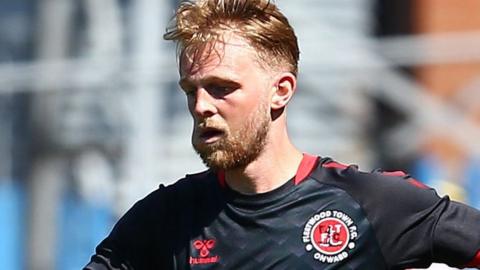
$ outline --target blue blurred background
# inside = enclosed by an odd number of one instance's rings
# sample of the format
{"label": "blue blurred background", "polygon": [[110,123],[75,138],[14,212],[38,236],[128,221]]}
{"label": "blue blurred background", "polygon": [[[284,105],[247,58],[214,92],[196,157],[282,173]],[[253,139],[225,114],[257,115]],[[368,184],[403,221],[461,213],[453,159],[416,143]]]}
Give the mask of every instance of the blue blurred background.
{"label": "blue blurred background", "polygon": [[[175,54],[175,45],[162,41],[162,34],[179,1],[168,0],[0,0],[0,269],[79,269],[87,263],[97,243],[106,236],[115,222],[135,201],[149,193],[161,183],[168,184],[188,173],[203,170],[203,166],[190,147],[191,123],[182,94],[178,91]],[[364,171],[379,167],[389,170],[406,170],[420,180],[436,188],[439,193],[480,208],[480,49],[480,2],[476,0],[452,1],[428,0],[276,0],[277,4],[286,13],[297,32],[301,49],[299,89],[289,109],[289,128],[295,143],[304,151],[323,156],[330,156],[341,162],[358,164]]]}

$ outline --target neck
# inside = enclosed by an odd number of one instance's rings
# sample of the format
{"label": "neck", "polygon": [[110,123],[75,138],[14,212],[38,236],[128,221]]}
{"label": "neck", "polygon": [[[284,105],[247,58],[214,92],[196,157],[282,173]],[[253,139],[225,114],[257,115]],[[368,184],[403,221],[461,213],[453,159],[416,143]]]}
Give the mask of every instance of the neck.
{"label": "neck", "polygon": [[230,188],[244,194],[249,194],[264,193],[279,187],[295,176],[295,175],[303,157],[302,153],[292,144],[286,131],[286,127],[278,132],[272,127],[267,138],[267,143],[264,149],[256,160],[244,167],[229,170],[225,172],[225,179]]}

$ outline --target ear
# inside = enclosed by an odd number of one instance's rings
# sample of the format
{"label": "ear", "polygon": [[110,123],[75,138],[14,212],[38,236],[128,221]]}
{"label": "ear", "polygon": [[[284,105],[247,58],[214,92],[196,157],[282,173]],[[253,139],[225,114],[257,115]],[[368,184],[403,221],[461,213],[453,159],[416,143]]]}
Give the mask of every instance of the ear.
{"label": "ear", "polygon": [[280,74],[275,81],[275,85],[273,87],[273,94],[271,100],[271,108],[275,110],[284,108],[288,103],[292,97],[296,89],[296,78],[293,74],[288,72],[283,72],[285,73]]}

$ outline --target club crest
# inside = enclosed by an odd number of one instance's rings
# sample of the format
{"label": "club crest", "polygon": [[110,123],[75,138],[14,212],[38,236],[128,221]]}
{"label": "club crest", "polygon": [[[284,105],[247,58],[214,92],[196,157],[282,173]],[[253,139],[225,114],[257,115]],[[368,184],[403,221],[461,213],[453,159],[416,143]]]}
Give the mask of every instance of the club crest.
{"label": "club crest", "polygon": [[335,210],[326,210],[312,216],[305,225],[303,232],[303,241],[306,251],[314,253],[313,254],[314,259],[324,263],[330,264],[342,261],[349,257],[350,251],[354,249],[356,245],[354,241],[358,238],[357,227],[352,219],[348,215],[341,211]]}

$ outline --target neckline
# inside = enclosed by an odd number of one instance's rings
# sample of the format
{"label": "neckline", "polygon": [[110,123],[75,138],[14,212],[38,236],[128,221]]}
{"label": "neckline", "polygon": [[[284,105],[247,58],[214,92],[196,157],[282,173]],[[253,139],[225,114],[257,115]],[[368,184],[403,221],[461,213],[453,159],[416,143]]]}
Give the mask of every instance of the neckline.
{"label": "neckline", "polygon": [[[303,156],[298,168],[295,176],[293,180],[295,185],[297,185],[307,178],[313,170],[318,164],[319,157],[307,153],[303,153]],[[224,188],[228,187],[228,186],[225,179],[225,172],[223,171],[218,171],[217,174],[217,178],[219,183],[222,188]]]}
{"label": "neckline", "polygon": [[294,187],[298,185],[308,177],[318,164],[319,157],[304,153],[301,163],[300,163],[295,176],[279,187],[267,192],[255,194],[244,194],[234,190],[229,187],[225,180],[225,173],[222,171],[217,172],[217,181],[228,202],[233,204],[246,210],[257,210],[273,204],[277,201],[286,197],[289,193],[295,191]]}
{"label": "neckline", "polygon": [[227,203],[229,203],[245,210],[259,210],[265,207],[273,205],[278,201],[286,197],[289,193],[293,191],[295,186],[294,182],[292,178],[282,185],[273,190],[267,192],[254,194],[244,194],[239,192],[232,189],[227,185],[222,191],[225,197]]}

